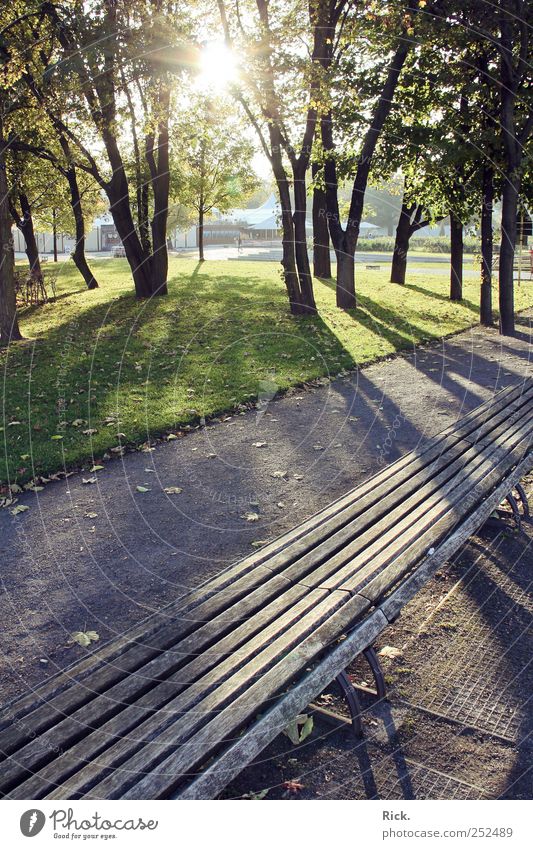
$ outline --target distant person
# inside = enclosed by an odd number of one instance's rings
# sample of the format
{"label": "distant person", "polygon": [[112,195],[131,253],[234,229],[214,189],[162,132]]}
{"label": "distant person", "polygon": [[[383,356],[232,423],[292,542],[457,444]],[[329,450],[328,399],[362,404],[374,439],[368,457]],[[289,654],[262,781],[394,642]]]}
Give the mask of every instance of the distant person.
{"label": "distant person", "polygon": [[237,241],[237,244],[238,254],[240,254],[242,250],[242,239],[240,234],[239,234],[236,241]]}

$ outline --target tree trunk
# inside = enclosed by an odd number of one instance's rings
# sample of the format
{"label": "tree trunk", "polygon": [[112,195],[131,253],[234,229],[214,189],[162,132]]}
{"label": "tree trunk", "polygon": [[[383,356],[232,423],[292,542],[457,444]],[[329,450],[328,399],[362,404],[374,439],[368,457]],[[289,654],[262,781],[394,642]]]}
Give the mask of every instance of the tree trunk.
{"label": "tree trunk", "polygon": [[54,263],[58,263],[58,258],[57,235],[56,212],[55,207],[52,212],[53,220],[53,259]]}
{"label": "tree trunk", "polygon": [[85,252],[85,225],[81,203],[81,198],[75,169],[72,165],[66,172],[66,177],[69,185],[71,206],[75,223],[75,247],[72,256],[75,264],[83,278],[89,290],[98,289],[98,283],[91,271],[86,259]]}
{"label": "tree trunk", "polygon": [[28,197],[23,192],[19,194],[22,216],[16,220],[17,226],[22,233],[25,241],[25,247],[30,269],[30,274],[42,284],[43,277],[38,248],[33,223],[31,208]]}
{"label": "tree trunk", "polygon": [[391,270],[390,282],[404,286],[406,277],[407,257],[411,232],[411,218],[413,207],[403,201],[397,227],[395,241]]}
{"label": "tree trunk", "polygon": [[316,306],[314,298],[311,272],[307,247],[306,216],[306,204],[307,200],[305,180],[305,169],[302,174],[295,168],[294,173],[294,215],[293,213],[296,264],[302,298],[302,312],[306,314],[317,314]]}
{"label": "tree trunk", "polygon": [[494,175],[492,166],[485,164],[483,170],[483,190],[481,216],[481,278],[480,301],[480,321],[482,325],[489,326],[493,325],[492,310],[492,268],[493,246],[493,227],[492,222],[494,191]]}
{"label": "tree trunk", "polygon": [[160,98],[161,119],[158,126],[157,151],[157,165],[155,163],[153,148],[151,152],[153,164],[150,164],[152,176],[152,186],[154,201],[154,212],[151,224],[153,254],[151,262],[152,280],[152,289],[154,295],[166,295],[168,291],[167,283],[168,269],[168,253],[167,230],[169,192],[170,188],[168,115],[170,99],[170,92],[164,84],[161,89]]}
{"label": "tree trunk", "polygon": [[198,221],[198,239],[199,261],[204,263],[204,213],[202,203],[200,202],[199,216]]}
{"label": "tree trunk", "polygon": [[14,283],[14,256],[8,200],[8,190],[2,149],[1,126],[1,112],[0,114],[0,346],[6,347],[10,341],[22,339],[17,319],[16,302]]}
{"label": "tree trunk", "polygon": [[132,273],[137,298],[146,298],[152,295],[152,283],[150,263],[150,255],[144,251],[136,232],[127,191],[127,182],[119,172],[115,172],[107,185],[107,193],[110,203],[110,211],[116,228],[123,245]]}
{"label": "tree trunk", "polygon": [[[313,192],[313,206],[312,210],[313,224],[313,253],[314,275],[321,278],[331,278],[330,242],[327,219],[327,208],[325,191],[315,186]],[[312,175],[315,180],[320,172],[320,167],[316,164],[312,165]]]}
{"label": "tree trunk", "polygon": [[515,330],[514,319],[514,276],[513,271],[515,246],[517,234],[517,227],[516,223],[520,185],[520,176],[516,170],[504,176],[504,182],[502,200],[501,240],[499,263],[499,297],[500,319],[500,331],[502,335],[513,335]]}
{"label": "tree trunk", "polygon": [[458,301],[462,300],[463,266],[463,227],[462,223],[453,212],[450,215],[451,262],[450,297],[451,301]]}
{"label": "tree trunk", "polygon": [[301,292],[296,265],[294,233],[294,225],[292,213],[291,200],[287,175],[283,163],[281,134],[278,127],[274,124],[269,124],[268,130],[270,139],[271,163],[278,191],[281,211],[282,237],[282,260],[283,276],[289,299],[290,312],[295,315],[303,312]]}
{"label": "tree trunk", "polygon": [[357,305],[355,291],[355,263],[354,254],[348,251],[339,250],[337,254],[336,302],[338,307],[344,309],[355,308]]}

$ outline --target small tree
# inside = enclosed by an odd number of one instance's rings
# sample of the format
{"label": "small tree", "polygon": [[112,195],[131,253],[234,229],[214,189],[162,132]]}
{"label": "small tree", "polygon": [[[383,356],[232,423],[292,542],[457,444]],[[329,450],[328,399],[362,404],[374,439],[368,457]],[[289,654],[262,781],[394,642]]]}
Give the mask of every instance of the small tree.
{"label": "small tree", "polygon": [[237,119],[228,119],[228,110],[222,101],[206,100],[197,98],[175,132],[180,136],[175,148],[180,151],[179,160],[176,164],[176,191],[182,204],[195,210],[198,223],[198,245],[200,262],[204,261],[204,225],[206,218],[215,208],[221,213],[244,201],[257,187],[259,181],[253,170],[251,162],[254,151],[253,145],[243,135],[243,127]]}

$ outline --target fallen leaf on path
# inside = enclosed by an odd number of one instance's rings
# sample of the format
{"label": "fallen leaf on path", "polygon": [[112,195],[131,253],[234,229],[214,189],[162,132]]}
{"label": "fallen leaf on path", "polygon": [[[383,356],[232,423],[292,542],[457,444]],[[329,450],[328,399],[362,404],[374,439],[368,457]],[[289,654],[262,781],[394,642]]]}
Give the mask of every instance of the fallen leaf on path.
{"label": "fallen leaf on path", "polygon": [[93,477],[89,478],[82,478],[82,482],[84,485],[93,484],[97,483],[97,479],[96,477]]}
{"label": "fallen leaf on path", "polygon": [[143,486],[138,486],[137,485],[136,490],[141,493],[145,493],[151,491],[151,489],[147,487]]}
{"label": "fallen leaf on path", "polygon": [[378,654],[383,657],[390,658],[392,659],[402,655],[402,651],[394,646],[387,645],[382,647]]}
{"label": "fallen leaf on path", "polygon": [[16,515],[29,510],[30,509],[28,506],[24,505],[18,505],[12,509],[11,510],[12,515]]}
{"label": "fallen leaf on path", "polygon": [[178,494],[182,492],[182,488],[177,486],[172,486],[170,487],[166,487],[164,488],[164,492],[168,494]]}
{"label": "fallen leaf on path", "polygon": [[287,476],[287,471],[285,470],[277,470],[279,471],[275,471],[272,473],[272,477],[277,478],[286,478]]}
{"label": "fallen leaf on path", "polygon": [[245,519],[246,521],[253,522],[258,521],[260,517],[258,513],[254,512],[245,512],[247,513],[241,515],[241,518]]}
{"label": "fallen leaf on path", "polygon": [[296,794],[304,789],[304,785],[300,782],[295,780],[288,780],[282,783],[282,787],[286,790],[287,793],[291,793]]}

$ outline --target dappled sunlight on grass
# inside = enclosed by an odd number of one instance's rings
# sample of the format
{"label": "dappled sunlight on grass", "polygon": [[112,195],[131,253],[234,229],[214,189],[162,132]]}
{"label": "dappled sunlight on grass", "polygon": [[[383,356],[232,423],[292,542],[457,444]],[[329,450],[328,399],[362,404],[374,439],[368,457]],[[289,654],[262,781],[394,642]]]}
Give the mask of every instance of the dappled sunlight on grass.
{"label": "dappled sunlight on grass", "polygon": [[[468,326],[476,320],[477,282],[465,283],[466,303],[452,304],[446,298],[447,279],[429,273],[423,284],[400,287],[388,283],[386,270],[357,272],[359,309],[345,313],[336,308],[334,286],[317,280],[315,286],[320,315],[314,319],[291,317],[277,263],[209,262],[199,267],[195,260],[173,259],[170,266],[169,297],[136,302],[125,259],[92,263],[102,286],[91,292],[79,289],[79,278],[70,262],[61,267],[57,282],[58,301],[21,314],[21,326],[27,341],[12,346],[1,358],[5,379],[0,480],[13,482],[100,459],[106,451],[141,442],[236,407],[256,397],[266,382],[282,390],[315,377],[337,375],[340,371]],[[533,299],[523,286],[518,298],[518,308],[530,305]]]}

